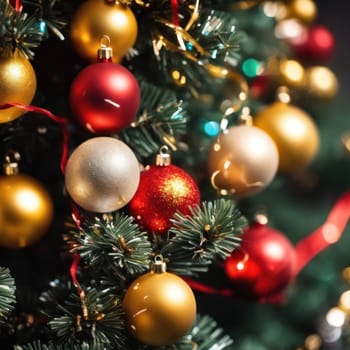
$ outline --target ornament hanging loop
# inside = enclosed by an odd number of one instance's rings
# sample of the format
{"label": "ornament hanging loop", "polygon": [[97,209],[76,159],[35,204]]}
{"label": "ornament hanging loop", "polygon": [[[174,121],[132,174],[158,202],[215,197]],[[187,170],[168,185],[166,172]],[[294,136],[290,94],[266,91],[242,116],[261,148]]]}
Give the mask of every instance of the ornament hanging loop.
{"label": "ornament hanging loop", "polygon": [[98,52],[97,54],[98,58],[98,62],[104,62],[109,61],[107,62],[112,62],[113,52],[113,50],[111,46],[110,45],[110,37],[107,35],[103,35],[100,39],[99,44],[100,42],[100,47],[98,48]]}
{"label": "ornament hanging loop", "polygon": [[19,170],[18,163],[21,159],[21,158],[20,154],[16,151],[9,151],[5,156],[5,162],[3,165],[5,175],[10,176],[8,175],[13,175],[18,174]]}
{"label": "ornament hanging loop", "polygon": [[246,106],[242,108],[242,112],[238,118],[238,122],[240,125],[244,125],[251,126],[253,125],[253,121],[252,117],[250,113],[250,108]]}
{"label": "ornament hanging loop", "polygon": [[160,254],[156,254],[154,258],[154,262],[153,262],[151,267],[151,271],[155,273],[165,273],[166,271],[166,264],[162,255]]}
{"label": "ornament hanging loop", "polygon": [[166,166],[171,164],[171,157],[170,155],[168,146],[164,145],[160,148],[159,152],[156,156],[155,164],[158,166]]}
{"label": "ornament hanging loop", "polygon": [[278,101],[287,104],[289,104],[291,101],[290,93],[288,87],[284,86],[280,86],[277,91],[276,96]]}

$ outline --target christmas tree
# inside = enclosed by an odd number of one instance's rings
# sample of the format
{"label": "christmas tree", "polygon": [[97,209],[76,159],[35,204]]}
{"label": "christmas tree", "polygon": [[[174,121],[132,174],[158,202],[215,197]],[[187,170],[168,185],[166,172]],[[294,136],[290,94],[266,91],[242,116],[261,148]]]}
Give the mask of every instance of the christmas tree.
{"label": "christmas tree", "polygon": [[171,1],[126,0],[42,1],[0,0],[0,87],[0,154],[3,165],[0,183],[0,349],[33,350],[127,349],[132,350],[160,349],[169,350],[345,349],[350,346],[348,338],[350,310],[347,225],[350,200],[348,185],[350,139],[345,112],[348,103],[337,70],[342,63],[335,29],[340,26],[331,18],[337,6],[311,0],[215,0]]}

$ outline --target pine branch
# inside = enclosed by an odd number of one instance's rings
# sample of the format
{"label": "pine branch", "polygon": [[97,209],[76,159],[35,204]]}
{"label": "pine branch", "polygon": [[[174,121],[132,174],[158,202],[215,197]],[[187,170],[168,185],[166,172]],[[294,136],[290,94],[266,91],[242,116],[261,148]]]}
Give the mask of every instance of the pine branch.
{"label": "pine branch", "polygon": [[17,13],[15,9],[6,1],[0,1],[0,48],[3,53],[7,55],[12,55],[17,50],[26,57],[31,59],[34,55],[32,49],[38,46],[41,42],[43,38],[43,33],[40,29],[37,18],[24,12]]}
{"label": "pine branch", "polygon": [[224,199],[220,199],[212,202],[203,202],[201,207],[198,206],[191,208],[191,215],[185,216],[177,212],[171,220],[173,225],[169,232],[171,237],[162,247],[161,252],[168,261],[168,269],[173,271],[181,275],[196,275],[196,272],[207,271],[208,267],[216,258],[225,259],[240,245],[240,240],[239,236],[247,224],[246,220],[235,207],[232,201]]}
{"label": "pine branch", "polygon": [[147,233],[141,232],[133,217],[127,216],[116,211],[112,216],[105,215],[101,218],[95,217],[95,221],[86,221],[83,225],[81,231],[72,231],[67,238],[68,244],[74,247],[72,252],[77,251],[86,262],[92,267],[96,274],[103,272],[110,273],[119,279],[124,280],[127,275],[132,275],[139,274],[148,270],[150,258],[152,251],[151,245]]}
{"label": "pine branch", "polygon": [[51,342],[48,344],[43,344],[39,341],[36,341],[29,344],[23,345],[16,345],[14,346],[14,350],[105,350],[106,348],[103,343],[96,341],[90,344],[90,343],[83,342],[82,344],[76,345],[78,344],[70,345],[71,344],[55,345],[55,344]]}
{"label": "pine branch", "polygon": [[55,318],[48,323],[55,334],[58,343],[62,344],[66,343],[72,346],[81,346],[88,338],[88,341],[102,344],[119,349],[122,349],[125,342],[125,336],[124,332],[125,326],[124,316],[120,300],[115,296],[102,293],[92,289],[86,293],[83,306],[82,301],[77,294],[73,293],[64,304],[58,305],[58,308],[61,312],[61,316]]}
{"label": "pine branch", "polygon": [[0,325],[5,327],[7,315],[14,309],[14,304],[16,300],[15,295],[15,283],[13,278],[10,274],[9,270],[6,268],[0,268]]}
{"label": "pine branch", "polygon": [[138,158],[147,157],[156,153],[162,145],[167,144],[172,150],[176,150],[178,146],[178,140],[181,135],[185,134],[187,119],[183,104],[182,102],[177,100],[176,95],[170,90],[161,89],[143,81],[140,84],[142,100],[141,98],[140,114],[136,121],[131,127],[124,130],[121,134],[122,139],[132,148]]}
{"label": "pine branch", "polygon": [[191,339],[193,343],[197,345],[196,350],[226,350],[233,349],[232,345],[233,341],[228,335],[225,335],[223,329],[218,326],[217,322],[210,317],[206,315],[204,316],[198,316],[195,324],[192,329],[187,338]]}
{"label": "pine branch", "polygon": [[226,62],[235,66],[240,57],[240,46],[246,35],[242,32],[237,31],[236,20],[232,14],[233,13],[210,9],[203,10],[196,24],[190,32],[191,34],[205,51],[209,53],[209,57],[218,65],[222,65]]}
{"label": "pine branch", "polygon": [[31,1],[23,1],[24,4],[32,7],[35,15],[38,20],[40,24],[41,30],[46,36],[48,35],[47,30],[48,29],[56,36],[60,39],[65,40],[63,32],[64,29],[67,25],[67,21],[62,19],[62,15],[61,15],[60,11],[56,10],[56,4],[60,2],[56,0],[47,0]]}

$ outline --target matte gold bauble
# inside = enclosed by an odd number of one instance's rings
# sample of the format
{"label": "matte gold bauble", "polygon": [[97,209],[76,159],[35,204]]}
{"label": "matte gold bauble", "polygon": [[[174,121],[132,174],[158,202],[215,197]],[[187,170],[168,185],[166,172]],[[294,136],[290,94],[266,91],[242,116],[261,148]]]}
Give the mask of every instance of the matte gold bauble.
{"label": "matte gold bauble", "polygon": [[[17,53],[12,57],[0,57],[0,104],[2,105],[8,103],[30,104],[36,92],[37,82],[35,72],[29,60]],[[25,113],[25,110],[14,107],[3,109],[0,110],[0,123],[7,123],[19,117]]]}
{"label": "matte gold bauble", "polygon": [[173,344],[190,330],[196,318],[196,301],[193,293],[191,289],[185,281],[177,275],[160,270],[157,267],[150,272],[145,274],[138,278],[131,284],[126,293],[123,302],[123,306],[126,316],[126,320],[127,326],[131,334],[142,343],[153,346],[159,346]]}
{"label": "matte gold bauble", "polygon": [[264,189],[273,179],[278,168],[278,151],[274,142],[268,134],[261,130],[253,126],[243,125],[239,125],[230,128],[222,132],[209,149],[208,162],[209,173],[213,187],[218,190],[223,194],[230,193],[241,197],[255,194]]}
{"label": "matte gold bauble", "polygon": [[287,9],[288,17],[292,17],[297,19],[306,24],[310,24],[314,22],[317,16],[318,12],[317,6],[313,0],[292,0],[287,4]]}
{"label": "matte gold bauble", "polygon": [[24,174],[18,174],[0,177],[0,246],[7,248],[22,248],[27,246],[40,240],[47,231],[51,223],[53,214],[53,204],[50,196],[44,187],[34,179]]}
{"label": "matte gold bauble", "polygon": [[108,2],[104,0],[86,0],[78,9],[74,15],[70,27],[70,34],[73,45],[79,55],[83,58],[90,62],[96,62],[98,50],[100,47],[100,41],[103,36],[108,36],[110,40],[110,45],[113,50],[113,54],[112,61],[119,62],[122,58],[134,44],[136,40],[138,27],[136,19],[132,11],[129,7],[113,1]]}
{"label": "matte gold bauble", "polygon": [[300,108],[280,101],[276,101],[271,105],[261,110],[254,118],[254,125],[269,134],[276,144],[279,152],[279,171],[284,172],[291,172],[296,171],[308,165],[314,159],[319,147],[319,133],[316,125],[310,116]]}
{"label": "matte gold bauble", "polygon": [[111,137],[96,137],[88,140],[79,145],[72,153],[68,160],[65,171],[65,185],[69,194],[76,203],[84,209],[91,212],[104,213],[115,211],[126,205],[134,195],[138,187],[140,179],[140,173],[139,164],[135,155],[129,147],[123,142]]}
{"label": "matte gold bauble", "polygon": [[316,66],[307,68],[306,73],[306,92],[316,99],[326,101],[330,100],[335,97],[338,91],[338,81],[336,76],[328,67],[320,66]]}

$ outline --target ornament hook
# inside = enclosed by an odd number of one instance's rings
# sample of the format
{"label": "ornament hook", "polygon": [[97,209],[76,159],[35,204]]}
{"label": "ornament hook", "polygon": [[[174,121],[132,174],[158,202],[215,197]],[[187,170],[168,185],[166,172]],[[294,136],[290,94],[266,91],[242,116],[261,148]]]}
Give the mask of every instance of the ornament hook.
{"label": "ornament hook", "polygon": [[10,176],[8,175],[13,175],[18,174],[19,170],[18,166],[18,162],[22,159],[21,158],[20,154],[16,151],[9,151],[5,156],[5,162],[3,165],[5,175]]}
{"label": "ornament hook", "polygon": [[156,159],[155,164],[158,166],[166,166],[171,164],[171,158],[168,146],[164,145],[162,147],[161,145],[159,152],[156,156]]}
{"label": "ornament hook", "polygon": [[156,273],[162,273],[166,272],[166,264],[162,255],[163,254],[158,254],[154,256],[154,261],[151,267],[151,271],[155,272]]}
{"label": "ornament hook", "polygon": [[287,104],[291,102],[291,99],[288,87],[284,86],[280,86],[277,91],[277,100],[283,103]]}
{"label": "ornament hook", "polygon": [[111,62],[112,60],[113,54],[113,50],[111,46],[110,45],[111,41],[109,36],[107,35],[103,35],[100,39],[99,44],[100,42],[100,46],[98,49],[98,55],[97,53],[98,58],[98,62],[107,62],[105,61]]}

